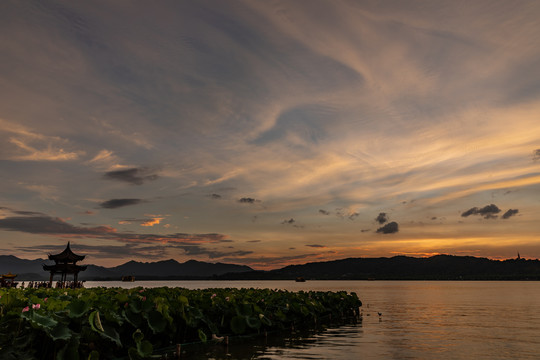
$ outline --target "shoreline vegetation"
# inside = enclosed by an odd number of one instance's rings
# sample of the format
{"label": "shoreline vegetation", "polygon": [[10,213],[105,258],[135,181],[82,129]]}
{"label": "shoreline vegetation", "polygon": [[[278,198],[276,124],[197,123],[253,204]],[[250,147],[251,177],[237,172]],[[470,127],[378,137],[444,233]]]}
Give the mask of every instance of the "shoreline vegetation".
{"label": "shoreline vegetation", "polygon": [[178,352],[182,344],[197,343],[228,343],[229,339],[248,335],[263,336],[272,332],[303,328],[310,330],[329,324],[355,322],[359,320],[361,303],[356,293],[322,291],[296,292],[266,289],[213,289],[191,290],[180,288],[102,288],[80,289],[0,289],[0,359],[134,359],[161,358],[163,354]]}

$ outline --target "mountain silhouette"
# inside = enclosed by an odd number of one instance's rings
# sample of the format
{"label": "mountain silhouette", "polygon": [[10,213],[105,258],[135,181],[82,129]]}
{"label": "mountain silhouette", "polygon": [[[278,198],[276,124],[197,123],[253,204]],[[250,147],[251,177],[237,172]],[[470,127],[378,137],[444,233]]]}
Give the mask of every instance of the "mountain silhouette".
{"label": "mountain silhouette", "polygon": [[[118,280],[124,275],[132,275],[139,279],[156,280],[193,279],[248,280],[290,280],[300,277],[307,279],[336,280],[513,280],[540,280],[540,261],[520,259],[497,260],[468,256],[437,255],[432,257],[420,258],[403,256],[372,258],[350,258],[339,260],[307,263],[300,265],[291,265],[278,269],[267,271],[254,270],[248,266],[222,263],[210,263],[193,260],[180,263],[173,259],[154,262],[139,262],[131,260],[121,265],[109,268],[89,264],[87,270],[79,274],[80,280]],[[49,274],[43,270],[42,265],[49,263],[49,260],[41,259],[31,260],[21,259],[11,255],[0,255],[0,273],[12,272],[18,274],[18,280],[45,280],[49,278]]]}
{"label": "mountain silhouette", "polygon": [[[253,271],[253,269],[245,265],[241,265],[218,263],[210,263],[191,260],[181,264],[174,259],[154,262],[139,262],[131,260],[119,266],[108,268],[90,264],[85,271],[79,273],[79,280],[86,280],[100,279],[109,280],[120,280],[123,275],[132,275],[139,279],[167,279],[200,278],[214,277],[228,273],[245,272]],[[11,255],[0,255],[0,273],[2,274],[10,272],[18,274],[18,280],[49,280],[49,273],[44,271],[42,265],[45,264],[53,264],[49,259],[37,259],[33,260],[21,259]]]}

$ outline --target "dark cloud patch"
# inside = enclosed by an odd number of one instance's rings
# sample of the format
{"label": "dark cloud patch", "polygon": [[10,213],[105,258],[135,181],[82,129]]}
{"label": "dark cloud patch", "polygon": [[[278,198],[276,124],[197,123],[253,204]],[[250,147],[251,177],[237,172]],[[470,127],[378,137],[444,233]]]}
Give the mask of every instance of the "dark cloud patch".
{"label": "dark cloud patch", "polygon": [[369,229],[361,229],[362,234],[363,233],[368,232],[371,230]]}
{"label": "dark cloud patch", "polygon": [[540,160],[540,149],[536,149],[535,151],[534,149],[533,156],[533,160],[538,161],[536,160]]}
{"label": "dark cloud patch", "polygon": [[466,211],[461,214],[462,217],[467,217],[473,215],[480,215],[484,217],[486,219],[493,219],[498,217],[494,214],[498,214],[501,210],[494,204],[489,204],[491,205],[487,205],[482,208],[474,207]]}
{"label": "dark cloud patch", "polygon": [[144,168],[133,168],[122,170],[106,172],[103,178],[125,182],[135,185],[141,185],[148,181],[152,181],[158,179],[158,175],[151,170],[143,167]]}
{"label": "dark cloud patch", "polygon": [[243,197],[238,200],[238,202],[248,204],[253,204],[257,202],[259,202],[261,201],[253,198],[247,197]]}
{"label": "dark cloud patch", "polygon": [[348,220],[353,220],[357,218],[360,214],[356,212],[349,214],[348,218],[350,219]]}
{"label": "dark cloud patch", "polygon": [[16,210],[12,211],[12,212],[19,215],[28,216],[40,215],[44,215],[43,213],[31,211],[17,211]]}
{"label": "dark cloud patch", "polygon": [[328,215],[332,214],[330,212],[323,209],[319,209],[319,210],[318,212],[323,215]]}
{"label": "dark cloud patch", "polygon": [[479,209],[476,207],[474,207],[466,211],[461,214],[462,217],[467,217],[471,215],[477,214]]}
{"label": "dark cloud patch", "polygon": [[326,248],[326,246],[318,244],[308,244],[304,246],[315,248]]}
{"label": "dark cloud patch", "polygon": [[383,224],[388,221],[388,218],[386,213],[382,212],[374,219],[380,224]]}
{"label": "dark cloud patch", "polygon": [[214,193],[209,196],[213,199],[214,199],[218,200],[222,198],[222,196],[218,194]]}
{"label": "dark cloud patch", "polygon": [[507,219],[517,214],[520,211],[517,209],[509,209],[509,210],[505,212],[502,216],[502,219]]}
{"label": "dark cloud patch", "polygon": [[7,207],[0,207],[0,210],[5,210],[10,212],[14,214],[26,216],[46,216],[46,215],[40,212],[30,211],[21,210],[17,210]]}
{"label": "dark cloud patch", "polygon": [[0,220],[0,230],[17,231],[26,233],[63,236],[65,238],[78,238],[85,237],[115,240],[135,244],[150,244],[154,243],[169,244],[173,244],[196,245],[214,243],[227,243],[234,242],[224,235],[215,233],[198,234],[176,233],[163,235],[159,234],[142,234],[123,232],[118,232],[115,228],[108,226],[87,227],[75,226],[70,224],[59,218],[55,218],[46,216],[38,216],[24,217],[7,217]]}
{"label": "dark cloud patch", "polygon": [[102,208],[110,209],[114,209],[126,206],[136,205],[144,201],[141,199],[112,199],[101,203],[98,205]]}
{"label": "dark cloud patch", "polygon": [[398,223],[394,222],[391,222],[377,229],[376,233],[389,234],[396,233],[400,230],[399,229]]}
{"label": "dark cloud patch", "polygon": [[292,218],[288,219],[290,220],[284,220],[280,223],[282,224],[286,224],[291,225],[295,223],[296,221]]}
{"label": "dark cloud patch", "polygon": [[59,218],[55,218],[42,215],[43,216],[35,216],[7,217],[3,219],[0,219],[0,229],[11,231],[16,231],[35,234],[77,235],[90,235],[97,236],[114,233],[115,229],[109,226],[87,227],[80,227],[72,225]]}

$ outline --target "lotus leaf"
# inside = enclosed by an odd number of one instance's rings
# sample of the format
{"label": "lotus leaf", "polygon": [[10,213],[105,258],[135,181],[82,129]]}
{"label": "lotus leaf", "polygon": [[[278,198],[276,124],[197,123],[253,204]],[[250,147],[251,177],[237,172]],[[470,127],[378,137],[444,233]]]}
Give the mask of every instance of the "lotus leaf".
{"label": "lotus leaf", "polygon": [[237,315],[242,316],[251,316],[253,312],[253,308],[252,304],[246,303],[241,303],[237,305],[236,308]]}
{"label": "lotus leaf", "polygon": [[54,327],[46,333],[54,340],[70,340],[72,337],[72,332],[66,325],[59,323]]}
{"label": "lotus leaf", "polygon": [[257,315],[257,317],[251,316],[246,316],[246,322],[249,327],[254,329],[258,329],[260,328],[262,324],[261,321]]}
{"label": "lotus leaf", "polygon": [[162,332],[166,328],[167,324],[167,320],[165,319],[161,313],[155,310],[151,310],[153,311],[148,312],[146,316],[148,323],[149,326],[155,334]]}
{"label": "lotus leaf", "polygon": [[32,325],[34,325],[41,328],[47,328],[51,329],[55,326],[56,326],[58,322],[52,318],[48,316],[44,316],[32,310],[25,313],[23,313],[23,317],[26,318],[31,321]]}
{"label": "lotus leaf", "polygon": [[69,304],[66,308],[69,312],[69,317],[72,318],[78,318],[86,314],[86,313],[90,308],[90,304],[83,300],[76,299],[69,303]]}
{"label": "lotus leaf", "polygon": [[244,316],[240,316],[236,315],[238,316],[234,316],[231,320],[230,326],[232,331],[236,334],[242,334],[245,332],[246,328],[246,320]]}
{"label": "lotus leaf", "polygon": [[79,346],[79,342],[78,338],[74,337],[68,342],[67,342],[65,346],[61,349],[59,351],[56,358],[58,360],[76,360],[80,359],[78,350]]}
{"label": "lotus leaf", "polygon": [[122,345],[119,334],[118,333],[115,328],[112,327],[108,325],[103,326],[104,330],[104,331],[99,334],[104,338],[109,340],[113,342],[119,347],[123,346]]}

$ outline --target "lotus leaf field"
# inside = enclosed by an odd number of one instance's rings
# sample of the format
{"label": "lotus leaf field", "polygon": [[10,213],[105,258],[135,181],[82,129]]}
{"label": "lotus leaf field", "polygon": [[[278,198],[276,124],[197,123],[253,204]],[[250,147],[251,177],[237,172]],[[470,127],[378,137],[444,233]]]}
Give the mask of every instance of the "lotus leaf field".
{"label": "lotus leaf field", "polygon": [[190,290],[182,288],[139,288],[130,289],[114,288],[69,289],[0,289],[0,359],[141,359],[158,357],[161,350],[192,342],[216,341],[221,338],[277,331],[294,327],[312,327],[329,320],[356,316],[361,303],[355,293],[339,292],[294,292],[266,289],[216,289]]}

